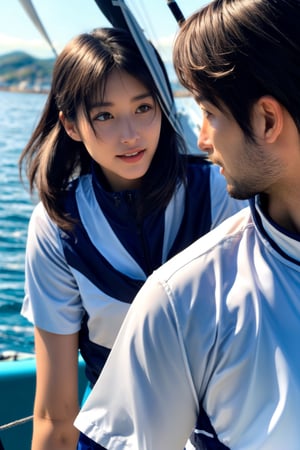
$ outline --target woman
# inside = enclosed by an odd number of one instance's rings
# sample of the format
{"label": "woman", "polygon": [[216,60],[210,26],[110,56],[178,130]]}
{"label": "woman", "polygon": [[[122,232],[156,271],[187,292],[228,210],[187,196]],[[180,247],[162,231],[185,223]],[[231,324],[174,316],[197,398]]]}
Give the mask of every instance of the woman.
{"label": "woman", "polygon": [[64,450],[101,448],[83,436],[78,437],[73,421],[78,411],[77,378],[78,349],[85,360],[87,377],[91,387],[95,383],[109,353],[129,305],[149,274],[169,258],[244,205],[227,197],[224,181],[215,167],[200,157],[186,157],[184,143],[163,111],[158,90],[131,36],[124,30],[107,28],[80,35],[72,40],[61,53],[55,64],[51,90],[40,120],[21,156],[20,169],[26,167],[31,190],[37,189],[41,201],[35,208],[29,226],[26,256],[26,270],[25,295],[22,314],[34,323],[37,366],[37,383],[34,412],[34,426],[32,450],[59,449]]}

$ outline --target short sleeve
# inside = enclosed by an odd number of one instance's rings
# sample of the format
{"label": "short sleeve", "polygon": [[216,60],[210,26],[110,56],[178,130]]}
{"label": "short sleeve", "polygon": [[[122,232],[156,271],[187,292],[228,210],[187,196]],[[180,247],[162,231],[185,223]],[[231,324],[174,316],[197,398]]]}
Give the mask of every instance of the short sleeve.
{"label": "short sleeve", "polygon": [[42,204],[40,202],[34,210],[29,223],[26,251],[25,264],[25,294],[21,314],[36,326],[49,332],[60,334],[71,334],[79,331],[83,312],[79,291],[75,280],[68,266],[64,256],[57,226],[51,221]]}

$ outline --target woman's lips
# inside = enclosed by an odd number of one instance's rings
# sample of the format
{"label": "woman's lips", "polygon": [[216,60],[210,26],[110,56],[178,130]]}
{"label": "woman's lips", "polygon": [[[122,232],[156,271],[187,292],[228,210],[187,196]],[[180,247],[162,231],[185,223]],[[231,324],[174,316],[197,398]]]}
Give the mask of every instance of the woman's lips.
{"label": "woman's lips", "polygon": [[122,155],[118,155],[118,158],[122,159],[122,161],[129,163],[133,163],[137,162],[141,160],[145,152],[144,148],[143,150],[139,150],[125,153]]}

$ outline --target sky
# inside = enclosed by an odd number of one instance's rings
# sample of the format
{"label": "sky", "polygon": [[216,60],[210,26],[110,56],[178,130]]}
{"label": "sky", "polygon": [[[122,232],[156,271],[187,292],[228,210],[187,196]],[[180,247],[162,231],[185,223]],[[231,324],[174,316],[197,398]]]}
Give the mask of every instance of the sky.
{"label": "sky", "polygon": [[[74,36],[80,33],[89,31],[96,27],[110,25],[96,4],[95,0],[32,0],[33,5],[55,49],[59,53],[67,42]],[[19,50],[24,51],[37,58],[53,58],[54,54],[50,46],[37,29],[27,14],[19,0],[0,0],[0,55]],[[157,47],[163,59],[167,60],[171,58],[171,50],[174,37],[178,29],[177,23],[169,9],[166,0],[126,0],[126,4],[131,10],[148,37]],[[186,18],[209,1],[207,0],[177,0],[177,4]]]}

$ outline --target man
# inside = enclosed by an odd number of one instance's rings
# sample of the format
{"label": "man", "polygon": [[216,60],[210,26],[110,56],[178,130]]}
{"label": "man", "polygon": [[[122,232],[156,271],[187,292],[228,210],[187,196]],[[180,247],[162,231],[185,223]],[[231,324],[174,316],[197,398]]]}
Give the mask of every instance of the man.
{"label": "man", "polygon": [[146,283],[136,298],[121,330],[106,367],[75,424],[94,440],[110,450],[130,449],[139,450],[182,450],[198,419],[193,441],[197,449],[272,450],[296,450],[300,448],[299,406],[300,398],[300,96],[300,0],[215,0],[187,20],[178,34],[174,50],[174,63],[180,82],[192,92],[205,116],[199,138],[199,145],[220,168],[232,197],[250,200],[250,207],[241,211],[157,270]]}

